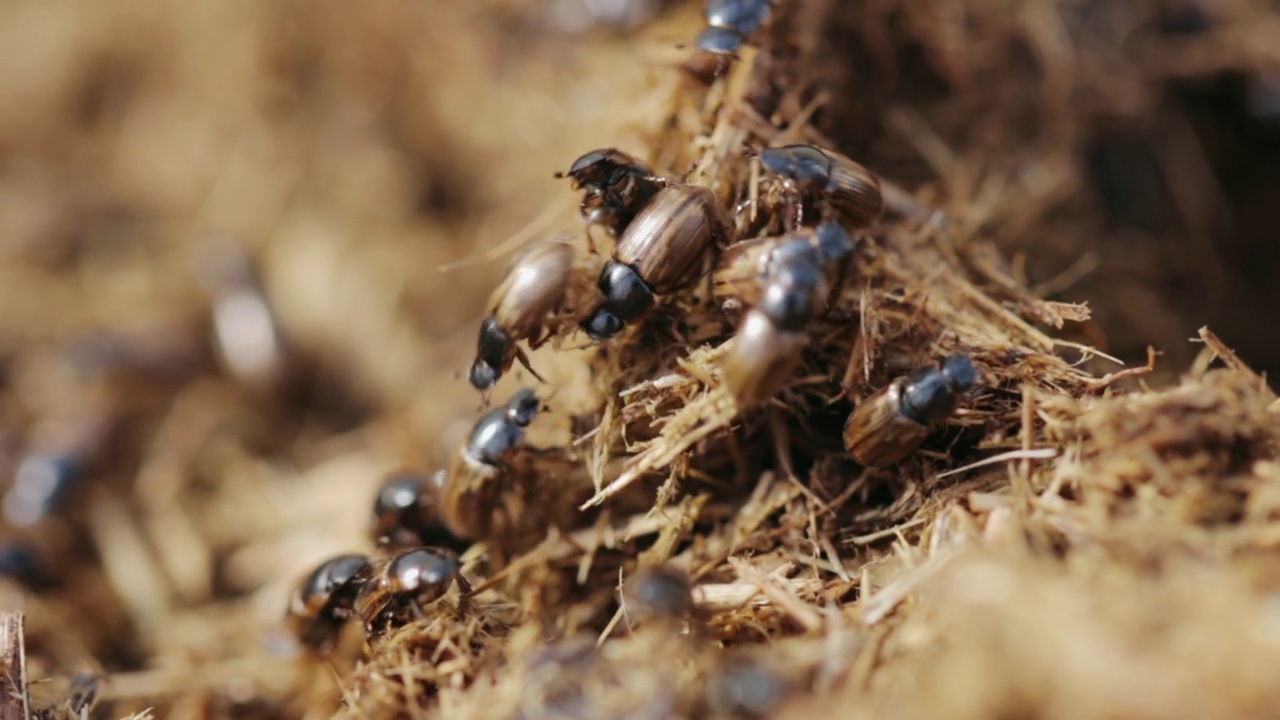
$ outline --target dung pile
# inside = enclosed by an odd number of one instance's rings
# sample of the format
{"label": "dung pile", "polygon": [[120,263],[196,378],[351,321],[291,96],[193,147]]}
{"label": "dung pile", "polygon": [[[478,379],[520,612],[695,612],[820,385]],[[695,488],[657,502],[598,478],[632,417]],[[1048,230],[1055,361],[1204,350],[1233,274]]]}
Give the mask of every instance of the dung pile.
{"label": "dung pile", "polygon": [[[729,23],[702,35],[701,6],[631,6],[653,24],[630,39],[570,38],[566,17],[495,1],[486,17],[438,8],[431,38],[469,62],[419,56],[421,17],[401,6],[377,5],[349,28],[348,9],[320,8],[298,29],[286,7],[204,19],[251,48],[234,71],[257,80],[275,115],[248,113],[240,142],[281,152],[278,164],[245,152],[260,184],[129,186],[106,170],[75,202],[20,173],[11,184],[52,207],[80,207],[83,223],[116,242],[100,250],[75,231],[55,256],[15,249],[0,271],[38,297],[5,321],[6,591],[26,615],[27,681],[41,717],[1266,717],[1280,700],[1270,669],[1279,660],[1280,399],[1215,333],[1202,328],[1192,350],[1146,345],[1181,333],[1177,296],[1147,282],[1100,289],[1090,303],[1063,299],[1091,269],[1089,234],[1130,243],[1139,262],[1153,237],[1194,243],[1212,228],[1206,217],[1258,201],[1229,187],[1213,206],[1139,226],[1212,183],[1220,158],[1164,117],[1172,84],[1234,72],[1264,100],[1276,15],[1249,4],[1115,3],[1109,10],[1055,2],[981,3],[949,16],[934,3],[743,2],[770,12],[759,28]],[[517,42],[588,45],[599,79],[587,97],[563,96],[601,134],[528,144],[518,163],[479,162],[495,135],[536,132],[495,104],[469,124],[486,72],[556,86],[561,69],[520,63]],[[501,270],[433,269],[506,256],[542,258],[549,297],[538,328],[514,332],[496,295]],[[637,244],[627,229],[686,211],[704,251]],[[638,157],[611,155],[621,173],[595,193],[570,167],[573,156],[613,145]],[[174,104],[173,89],[101,82],[121,95],[96,110],[126,127],[141,118],[133,93]],[[487,341],[501,347],[503,378],[482,397],[463,371]],[[1156,147],[1167,174],[1154,190],[1123,177],[1136,146]],[[449,245],[449,237],[478,232],[491,210],[513,240],[494,248]],[[500,342],[485,339],[482,316],[533,342],[526,365]],[[629,75],[640,97],[624,111],[592,101]],[[542,121],[566,123],[536,91],[513,106]],[[87,146],[142,141],[117,129],[76,130]],[[1149,311],[1155,328],[1117,336],[1136,308]],[[1168,132],[1143,143],[1114,129],[1149,123]],[[1129,367],[1095,347],[1101,323]],[[351,557],[289,593],[325,558]],[[539,176],[553,199],[544,211],[528,198]],[[601,274],[655,298],[597,288]],[[151,49],[202,68],[201,51]],[[699,52],[692,40],[734,46],[733,56]],[[160,12],[138,27],[187,27]],[[472,156],[432,140],[467,136]],[[104,196],[130,212],[89,212]],[[121,55],[115,73],[153,64]],[[408,490],[374,499],[385,479]]]}

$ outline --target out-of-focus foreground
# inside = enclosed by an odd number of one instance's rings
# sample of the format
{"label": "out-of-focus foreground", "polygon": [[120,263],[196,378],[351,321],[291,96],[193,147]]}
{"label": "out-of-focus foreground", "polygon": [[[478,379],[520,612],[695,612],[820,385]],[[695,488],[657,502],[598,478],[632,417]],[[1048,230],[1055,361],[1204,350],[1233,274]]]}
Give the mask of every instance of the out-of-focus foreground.
{"label": "out-of-focus foreground", "polygon": [[[777,1],[778,18],[802,6],[821,21],[799,26],[816,131],[923,207],[939,210],[960,253],[944,249],[934,270],[909,263],[926,222],[886,224],[864,287],[881,318],[884,351],[856,345],[854,334],[822,338],[841,359],[827,385],[838,383],[852,352],[921,364],[939,331],[976,355],[991,391],[929,454],[898,472],[839,475],[822,462],[830,448],[802,447],[803,480],[783,460],[736,456],[736,478],[702,477],[695,448],[685,455],[680,493],[665,486],[656,541],[616,544],[618,573],[590,575],[596,545],[564,551],[577,573],[516,562],[530,588],[484,587],[481,615],[464,628],[399,634],[357,667],[358,647],[319,662],[301,653],[280,622],[296,580],[328,556],[368,550],[369,507],[388,469],[447,467],[475,420],[481,397],[465,380],[485,302],[518,239],[583,232],[573,192],[551,175],[590,148],[615,146],[662,162],[677,175],[706,148],[663,146],[700,121],[682,62],[703,22],[700,3],[629,3],[653,11],[632,29],[590,19],[600,2],[260,2],[117,0],[106,3],[14,3],[0,9],[0,456],[5,475],[2,607],[25,612],[27,673],[35,706],[50,717],[76,716],[94,687],[93,717],[331,717],[347,699],[350,716],[583,717],[786,714],[862,717],[1265,717],[1279,698],[1270,671],[1280,657],[1275,544],[1280,524],[1279,404],[1253,371],[1280,371],[1280,242],[1268,212],[1280,198],[1280,10],[1254,1]],[[548,629],[600,632],[615,610],[618,574],[635,558],[690,557],[705,629],[617,633],[595,654]],[[600,411],[584,389],[614,391],[621,371],[585,348],[540,353],[553,409]],[[1162,352],[1144,390],[1131,378],[1092,380],[1068,366],[1084,357],[1098,376],[1112,371],[1088,346],[1142,366],[1149,345]],[[703,398],[701,384],[655,398],[645,411],[668,421]],[[804,419],[733,425],[733,433],[780,443],[780,424],[809,430]],[[591,435],[564,418],[544,442],[590,448]],[[500,403],[531,376],[517,369],[494,392]],[[868,359],[859,392],[893,376]],[[1017,461],[946,473],[1004,450]],[[424,657],[421,635],[445,635]],[[1027,325],[998,329],[1001,311]],[[974,295],[930,301],[956,287]],[[747,650],[725,662],[718,645]]]}

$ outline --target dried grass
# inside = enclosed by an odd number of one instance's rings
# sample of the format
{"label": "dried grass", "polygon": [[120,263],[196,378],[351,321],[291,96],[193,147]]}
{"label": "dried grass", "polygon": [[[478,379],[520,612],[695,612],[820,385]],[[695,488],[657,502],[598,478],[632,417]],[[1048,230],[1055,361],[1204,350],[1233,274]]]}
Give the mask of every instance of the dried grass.
{"label": "dried grass", "polygon": [[[1261,376],[1207,328],[1190,344],[1193,316],[1264,318],[1266,292],[1243,289],[1240,264],[1211,247],[1224,208],[1234,212],[1251,249],[1254,207],[1224,185],[1231,176],[1196,109],[1167,96],[1226,71],[1255,84],[1276,76],[1276,12],[1248,1],[1215,3],[1198,33],[1163,31],[1176,4],[1134,1],[1087,8],[1070,3],[780,2],[767,37],[708,88],[675,67],[700,21],[695,4],[670,7],[638,36],[556,35],[524,4],[320,6],[128,3],[114,9],[4,9],[2,57],[29,69],[0,86],[0,173],[2,422],[8,464],[37,448],[83,443],[89,474],[64,508],[32,527],[8,530],[54,560],[62,584],[37,592],[6,585],[4,604],[26,612],[28,672],[40,717],[68,717],[71,674],[104,674],[94,717],[521,718],[814,717],[1262,718],[1277,706],[1276,543],[1280,541],[1280,402]],[[469,606],[450,594],[422,620],[364,644],[356,628],[329,658],[300,653],[279,625],[293,581],[325,556],[367,548],[367,510],[380,475],[394,466],[448,466],[474,418],[478,399],[462,379],[485,298],[509,248],[564,229],[581,236],[570,193],[550,175],[594,145],[646,152],[656,168],[712,188],[729,207],[755,197],[757,176],[741,149],[792,140],[838,147],[885,179],[887,214],[860,238],[853,275],[808,332],[801,362],[773,402],[737,408],[718,368],[743,308],[700,287],[663,301],[650,320],[600,349],[572,333],[532,354],[552,410],[530,429],[535,447],[516,467],[533,527],[473,548],[462,559],[476,592]],[[912,458],[888,470],[859,469],[842,451],[840,429],[851,408],[897,376],[954,351],[972,356],[982,384]],[[226,372],[209,343],[210,299],[193,264],[212,233],[231,233],[254,261],[286,339],[284,383],[263,386]],[[682,623],[642,621],[620,602],[619,587],[639,569],[663,562],[689,571],[697,613]],[[1118,135],[1152,127],[1144,147],[1156,154],[1157,197],[1095,194],[1089,159]],[[1231,345],[1245,340],[1258,367],[1277,368],[1273,326],[1231,320]],[[1212,312],[1187,317],[1176,282],[1199,261]],[[780,91],[774,116],[762,118],[741,99],[764,88]],[[514,371],[495,396],[529,379]]]}

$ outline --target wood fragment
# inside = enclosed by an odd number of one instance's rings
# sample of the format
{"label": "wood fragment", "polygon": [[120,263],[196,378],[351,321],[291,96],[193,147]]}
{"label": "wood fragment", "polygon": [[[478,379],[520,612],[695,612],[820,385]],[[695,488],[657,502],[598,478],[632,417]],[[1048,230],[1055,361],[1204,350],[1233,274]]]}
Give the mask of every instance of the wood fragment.
{"label": "wood fragment", "polygon": [[30,720],[30,711],[27,687],[24,618],[21,612],[0,612],[0,720]]}

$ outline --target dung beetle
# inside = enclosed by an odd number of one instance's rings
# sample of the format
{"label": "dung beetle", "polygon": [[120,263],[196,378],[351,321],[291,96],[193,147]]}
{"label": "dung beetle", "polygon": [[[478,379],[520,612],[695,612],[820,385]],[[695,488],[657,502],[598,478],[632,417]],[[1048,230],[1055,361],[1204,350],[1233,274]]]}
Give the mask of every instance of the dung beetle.
{"label": "dung beetle", "polygon": [[463,454],[471,463],[493,468],[500,467],[508,453],[522,445],[524,430],[532,421],[540,407],[540,402],[532,388],[522,388],[516,392],[504,407],[490,411],[480,419],[474,427]]}
{"label": "dung beetle", "polygon": [[[866,228],[882,214],[883,202],[879,180],[863,166],[836,152],[802,144],[795,144],[761,150],[757,157],[765,171],[783,180],[783,189],[803,201],[816,202],[831,209],[842,223],[851,229]],[[803,225],[804,202],[793,202],[794,221],[796,225]]]}
{"label": "dung beetle", "polygon": [[528,363],[527,355],[516,345],[519,340],[528,340],[531,350],[541,346],[550,336],[548,320],[564,300],[575,254],[573,246],[561,240],[547,240],[536,245],[516,260],[491,296],[488,305],[490,314],[481,324],[477,345],[477,353],[469,374],[470,383],[479,390],[488,391],[517,358],[532,374],[541,379]]}
{"label": "dung beetle", "polygon": [[654,304],[656,296],[674,292],[694,282],[705,267],[707,253],[721,246],[727,237],[729,223],[723,210],[712,191],[700,186],[674,185],[662,189],[628,226],[616,245],[612,259],[605,264],[597,283],[606,300],[582,322],[583,331],[593,340],[602,341],[612,337],[645,314]]}
{"label": "dung beetle", "polygon": [[956,409],[961,395],[975,386],[979,379],[976,367],[967,355],[957,354],[946,359],[940,367],[924,368],[907,377],[897,379],[862,402],[846,421],[843,432],[845,447],[855,460],[864,466],[878,467],[895,464],[908,456],[929,436],[930,425],[947,417]]}
{"label": "dung beetle", "polygon": [[464,551],[469,544],[453,536],[441,522],[438,507],[447,475],[443,470],[430,475],[402,470],[391,473],[385,478],[376,496],[373,511],[373,538],[379,546],[397,548],[431,545],[442,546],[458,552]]}
{"label": "dung beetle", "polygon": [[745,43],[746,39],[765,23],[771,11],[772,0],[709,0],[705,12],[708,27],[697,36],[695,43],[701,50],[718,55],[734,53]]}
{"label": "dung beetle", "polygon": [[300,642],[310,650],[323,654],[331,650],[346,620],[353,616],[355,600],[363,585],[370,578],[371,568],[368,557],[356,554],[335,556],[323,562],[302,579],[291,598],[286,617],[288,625]]}
{"label": "dung beetle", "polygon": [[725,384],[741,408],[767,401],[790,375],[805,341],[804,328],[827,302],[833,277],[840,275],[855,246],[852,240],[838,225],[825,224],[811,230],[785,237],[759,261],[763,264],[760,283],[762,290],[759,300],[746,314],[723,360]]}
{"label": "dung beetle", "polygon": [[591,151],[578,158],[567,171],[555,173],[557,178],[569,177],[573,180],[575,189],[584,191],[584,197],[580,205],[580,213],[589,225],[600,225],[614,238],[619,237],[632,220],[667,183],[666,179],[654,174],[648,166],[634,157],[615,148],[605,148]]}
{"label": "dung beetle", "polygon": [[461,572],[458,556],[448,549],[436,547],[420,547],[400,551],[383,560],[375,561],[370,579],[362,585],[355,603],[356,613],[363,619],[368,636],[374,637],[393,627],[426,617],[423,607],[442,598],[455,582],[465,599],[472,588]]}
{"label": "dung beetle", "polygon": [[451,534],[460,539],[475,540],[484,538],[489,533],[491,516],[497,509],[498,483],[510,458],[524,446],[524,430],[532,421],[540,408],[540,402],[532,389],[522,388],[513,395],[506,406],[493,409],[480,418],[474,426],[468,440],[457,456],[445,481],[438,510],[440,519]]}
{"label": "dung beetle", "polygon": [[803,329],[814,314],[818,296],[823,293],[826,285],[820,256],[813,244],[803,237],[791,237],[769,255],[760,302],[745,315],[723,361],[726,385],[740,406],[749,407],[769,399],[791,372],[805,341]]}
{"label": "dung beetle", "polygon": [[840,279],[857,246],[855,241],[838,223],[826,222],[811,228],[802,228],[787,235],[755,238],[734,243],[723,254],[713,276],[713,290],[718,301],[741,301],[750,305],[757,304],[759,292],[764,289],[763,278],[769,273],[769,264],[779,258],[778,249],[794,238],[803,238],[813,245],[819,255],[825,275],[836,281],[832,290],[838,289]]}

